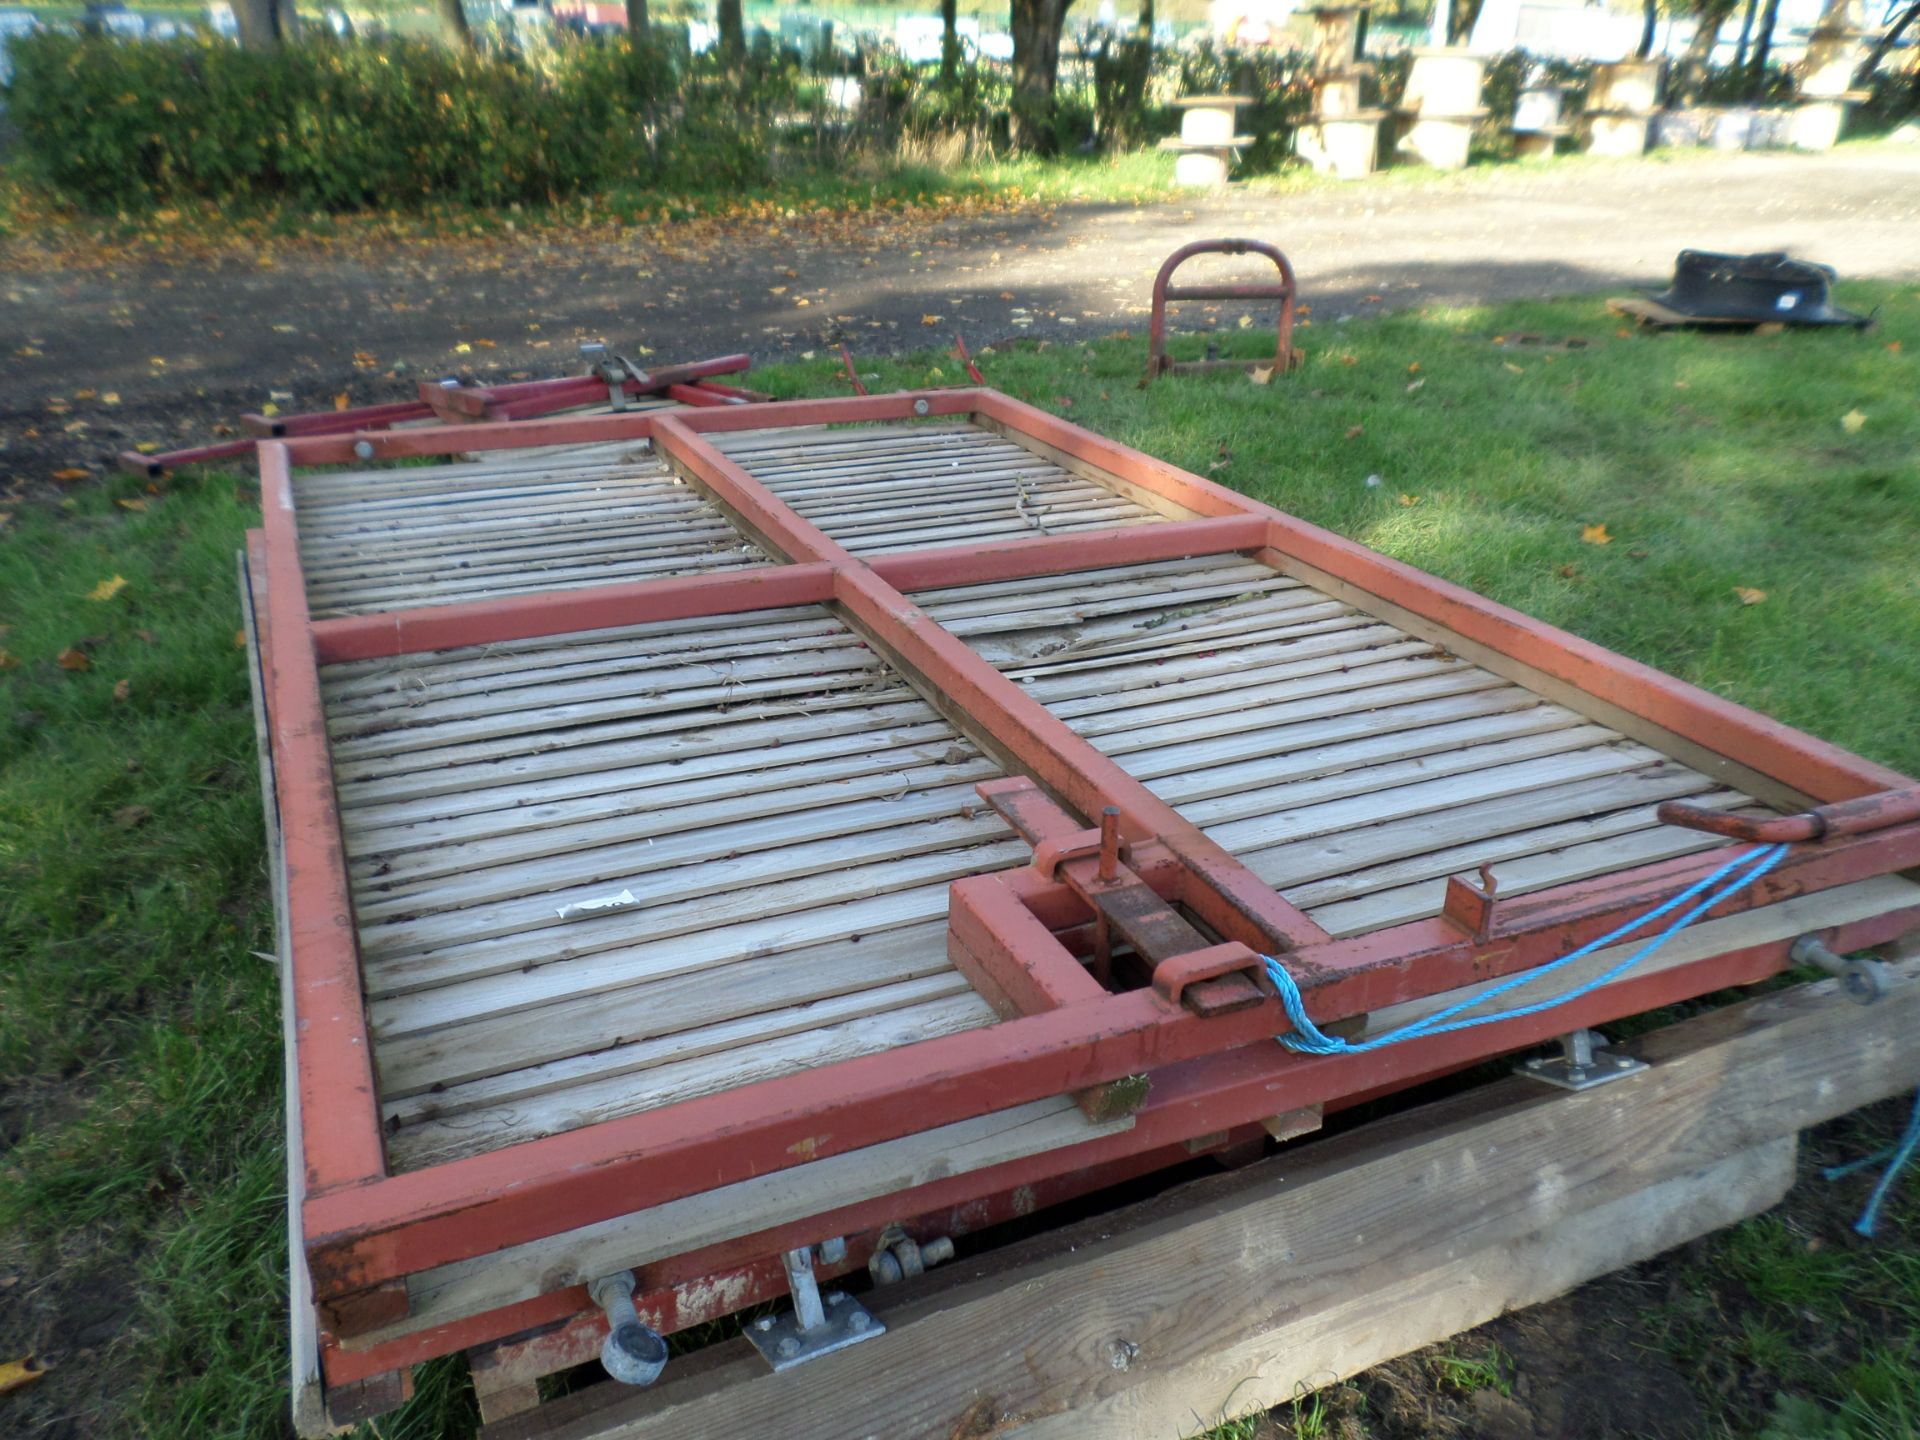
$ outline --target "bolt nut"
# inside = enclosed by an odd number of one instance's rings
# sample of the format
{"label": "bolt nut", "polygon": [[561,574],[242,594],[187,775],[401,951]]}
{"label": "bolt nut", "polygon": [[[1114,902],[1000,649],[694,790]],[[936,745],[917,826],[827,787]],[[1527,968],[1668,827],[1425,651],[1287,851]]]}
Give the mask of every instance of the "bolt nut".
{"label": "bolt nut", "polygon": [[764,1332],[772,1329],[774,1322],[773,1318],[769,1316],[762,1316],[754,1322],[754,1327],[759,1331]]}
{"label": "bolt nut", "polygon": [[375,449],[371,442],[363,439],[354,443],[353,452],[356,457],[364,462],[374,459]]}
{"label": "bolt nut", "polygon": [[930,404],[925,398],[918,398],[913,403],[913,411],[916,416],[924,417],[930,414]]}
{"label": "bolt nut", "polygon": [[856,1331],[866,1330],[871,1325],[871,1318],[866,1311],[854,1311],[848,1321],[850,1328]]}
{"label": "bolt nut", "polygon": [[778,1345],[778,1353],[783,1357],[791,1357],[797,1354],[800,1348],[798,1340],[791,1337],[781,1339]]}

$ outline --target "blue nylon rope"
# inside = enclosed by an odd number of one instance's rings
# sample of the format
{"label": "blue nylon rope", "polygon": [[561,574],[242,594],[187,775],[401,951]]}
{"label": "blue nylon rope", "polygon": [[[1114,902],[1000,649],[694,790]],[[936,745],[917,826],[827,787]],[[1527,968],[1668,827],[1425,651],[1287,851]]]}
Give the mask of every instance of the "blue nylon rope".
{"label": "blue nylon rope", "polygon": [[[1300,1053],[1327,1055],[1364,1053],[1409,1040],[1443,1034],[1535,1014],[1570,1002],[1608,983],[1662,948],[1668,941],[1721,901],[1753,884],[1787,857],[1787,845],[1764,846],[1735,857],[1655,908],[1558,959],[1515,976],[1486,991],[1373,1039],[1353,1043],[1321,1032],[1306,1013],[1305,1002],[1297,983],[1276,957],[1261,956],[1295,1030],[1277,1037],[1281,1044]],[[1630,935],[1704,894],[1698,902],[1623,961],[1558,997],[1462,1020],[1453,1018],[1512,990],[1531,983]],[[1920,1144],[1920,1113],[1917,1109],[1908,1154]]]}
{"label": "blue nylon rope", "polygon": [[1917,1093],[1906,1129],[1898,1141],[1872,1154],[1842,1165],[1827,1167],[1821,1172],[1828,1181],[1840,1179],[1885,1160],[1887,1164],[1854,1228],[1864,1238],[1874,1237],[1882,1205],[1905,1168],[1920,1148],[1920,1093]]}

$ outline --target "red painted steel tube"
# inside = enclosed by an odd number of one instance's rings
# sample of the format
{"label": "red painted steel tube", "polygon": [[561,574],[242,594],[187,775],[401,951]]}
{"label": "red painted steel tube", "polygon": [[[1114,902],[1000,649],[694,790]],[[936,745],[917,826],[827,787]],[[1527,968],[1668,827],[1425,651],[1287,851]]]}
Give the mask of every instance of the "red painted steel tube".
{"label": "red painted steel tube", "polygon": [[691,406],[706,407],[745,403],[741,400],[728,397],[694,384],[674,384],[665,390],[666,397]]}
{"label": "red painted steel tube", "polygon": [[774,401],[752,407],[693,411],[675,415],[676,421],[697,434],[811,425],[843,424],[973,414],[981,397],[995,392],[964,388],[896,392],[877,396],[805,400]]}
{"label": "red painted steel tube", "polygon": [[[1070,1090],[1211,1055],[1220,1071],[1257,1086],[1261,1113],[1279,1113],[1499,1053],[1569,1029],[1733,984],[1716,962],[1699,962],[1610,986],[1566,1007],[1474,1030],[1429,1036],[1358,1056],[1302,1056],[1269,1042],[1286,1024],[1276,1001],[1201,1021],[1146,989],[1046,1012],[694,1100],[398,1176],[354,1190],[310,1198],[304,1211],[315,1284],[324,1295],[474,1256],[789,1166]],[[1505,972],[1464,963],[1422,993],[1435,993]],[[1209,1095],[1200,1113],[1187,1116],[1191,1135],[1219,1127],[1218,1095]],[[1784,962],[1785,944],[1765,948],[1767,973]]]}
{"label": "red painted steel tube", "polygon": [[[1157,376],[1184,368],[1170,360],[1165,351],[1168,302],[1219,299],[1245,300],[1278,299],[1277,346],[1273,367],[1284,372],[1299,362],[1291,344],[1297,294],[1295,275],[1287,258],[1275,245],[1247,238],[1194,241],[1174,251],[1159,268],[1152,289],[1148,362],[1142,385],[1151,383]],[[1172,286],[1172,275],[1190,258],[1207,253],[1230,255],[1257,254],[1273,262],[1279,274],[1279,282]]]}
{"label": "red painted steel tube", "polygon": [[420,401],[408,401],[273,417],[252,413],[241,416],[242,424],[254,435],[261,438],[283,438],[288,436],[351,431],[363,428],[383,428],[397,422],[426,418],[433,413],[432,407]]}
{"label": "red painted steel tube", "polygon": [[[1097,1153],[1113,1158],[1094,1159],[1078,1146],[951,1177],[646,1265],[640,1274],[647,1293],[636,1297],[637,1307],[663,1335],[757,1304],[757,1298],[740,1298],[737,1289],[706,1284],[717,1273],[767,1260],[777,1285],[764,1299],[776,1299],[788,1289],[778,1252],[837,1235],[870,1239],[882,1228],[896,1223],[922,1239],[938,1234],[965,1235],[1192,1159],[1195,1154],[1183,1141],[1154,1149],[1105,1147]],[[371,1346],[351,1348],[336,1341],[322,1351],[329,1382],[342,1383],[496,1340],[507,1340],[534,1327],[561,1324],[583,1313],[599,1319],[582,1285]],[[711,1309],[666,1298],[679,1287],[692,1287],[725,1308]],[[601,1323],[584,1358],[592,1358],[606,1329]],[[863,1264],[864,1248],[855,1245],[853,1257]]]}
{"label": "red painted steel tube", "polygon": [[[1277,1045],[1257,1044],[1156,1072],[1150,1097],[1130,1131],[945,1180],[647,1267],[649,1284],[673,1284],[734,1263],[758,1246],[765,1252],[882,1224],[907,1214],[965,1201],[961,1197],[1058,1183],[1058,1179],[1136,1165],[1142,1174],[1188,1154],[1170,1143],[1291,1108],[1291,1072],[1309,1057],[1294,1057]],[[1789,941],[1734,952],[1610,986],[1562,1009],[1524,1021],[1483,1028],[1484,1049],[1449,1046],[1444,1060],[1422,1060],[1408,1071],[1384,1068],[1373,1090],[1363,1082],[1324,1101],[1329,1111],[1564,1033],[1699,995],[1763,980],[1786,967]],[[331,1348],[326,1353],[329,1379],[339,1381],[381,1372],[562,1319],[587,1307],[583,1288],[575,1287],[354,1353]],[[1829,942],[1847,952],[1886,942],[1920,924],[1920,909],[1840,926]]]}
{"label": "red painted steel tube", "polygon": [[1820,807],[1799,815],[1765,818],[1725,814],[1683,802],[1665,802],[1657,809],[1658,818],[1664,823],[1712,833],[1747,842],[1763,844],[1811,841],[1833,836],[1863,834],[1920,818],[1920,786],[1911,786]]}
{"label": "red painted steel tube", "polygon": [[[552,409],[579,402],[567,398],[577,391],[589,397],[607,392],[607,382],[595,374],[517,382],[439,388],[448,408],[476,417],[491,415],[501,418],[518,418],[505,412],[524,402],[547,402]],[[629,376],[622,385],[629,395],[654,393],[679,383],[749,370],[752,357],[742,353],[707,360],[664,366],[646,372],[644,380]],[[426,388],[434,382],[422,382],[422,399],[427,399]],[[539,410],[525,410],[522,414],[536,414]]]}
{"label": "red painted steel tube", "polygon": [[1521,662],[1816,798],[1837,801],[1912,785],[1906,777],[1450,583],[1097,436],[1006,396],[988,395],[977,407],[980,413],[1025,432],[1066,453],[1205,513],[1254,512],[1269,518],[1271,548],[1281,556],[1309,564],[1381,599]]}
{"label": "red painted steel tube", "polygon": [[235,458],[253,453],[258,442],[251,438],[146,455],[134,450],[122,451],[116,458],[130,469],[156,477],[166,471],[227,458]]}
{"label": "red painted steel tube", "polygon": [[815,564],[761,567],[665,578],[324,620],[312,623],[314,644],[321,663],[378,658],[608,627],[821,603],[832,597],[830,567]]}
{"label": "red painted steel tube", "polygon": [[289,942],[293,981],[308,1193],[375,1182],[385,1173],[382,1130],[364,1007],[344,849],[335,804],[332,769],[295,530],[294,501],[284,443],[259,442],[267,568],[269,652],[268,701],[289,908]]}
{"label": "red painted steel tube", "polygon": [[650,440],[661,410],[635,413],[576,416],[502,424],[488,422],[390,431],[365,431],[346,436],[293,437],[285,441],[292,465],[306,467],[349,464],[361,460],[355,449],[364,443],[375,460],[476,453],[558,445]]}
{"label": "red painted steel tube", "polygon": [[[1128,839],[1160,836],[1210,886],[1253,921],[1266,948],[1287,948],[1325,938],[1325,931],[1267,887],[1192,824],[963,643],[866,568],[843,568],[836,573],[836,598],[917,671],[976,718],[1040,780],[1085,816],[1097,815],[1106,804],[1119,804]],[[1082,536],[1089,565],[1100,565],[1101,536]]]}
{"label": "red painted steel tube", "polygon": [[1017,399],[994,391],[977,392],[976,412],[1120,479],[1139,485],[1204,516],[1255,515],[1269,522],[1277,511],[1230,489],[1133,450]]}
{"label": "red painted steel tube", "polygon": [[[1727,854],[1718,852],[1661,862],[1496,903],[1493,923],[1486,938],[1471,937],[1441,917],[1330,941],[1286,957],[1286,964],[1306,993],[1309,1012],[1316,1020],[1336,1019],[1546,963],[1640,915],[1724,863]],[[1747,911],[1820,890],[1920,866],[1920,823],[1800,848],[1748,890],[1718,905],[1709,915],[1715,918]]]}
{"label": "red painted steel tube", "polygon": [[656,450],[671,462],[676,462],[723,508],[736,514],[785,560],[796,562],[825,562],[836,567],[858,564],[853,557],[810,521],[788,507],[741,467],[681,423],[681,416],[663,414],[655,431]]}

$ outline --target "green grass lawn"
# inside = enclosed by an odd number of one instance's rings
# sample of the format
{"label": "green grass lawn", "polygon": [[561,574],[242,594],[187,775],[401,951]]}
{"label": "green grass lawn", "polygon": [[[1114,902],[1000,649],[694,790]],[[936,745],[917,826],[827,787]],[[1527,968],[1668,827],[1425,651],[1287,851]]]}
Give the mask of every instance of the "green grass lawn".
{"label": "green grass lawn", "polygon": [[[20,502],[0,526],[0,1240],[0,1362],[38,1346],[59,1371],[0,1401],[0,1430],[78,1413],[79,1434],[262,1438],[282,1433],[284,1259],[279,1036],[254,753],[232,557],[258,506],[249,476],[183,476],[154,493],[132,478],[50,502]],[[1627,334],[1590,299],[1307,325],[1305,369],[1262,386],[1238,376],[1167,380],[1141,392],[1142,339],[1009,347],[980,358],[994,385],[1908,772],[1920,771],[1920,406],[1920,293],[1856,285],[1842,300],[1885,307],[1875,332],[1736,336]],[[1920,1419],[1920,1209],[1909,1192],[1891,1209],[1878,1247],[1855,1247],[1790,1207],[1712,1242],[1647,1313],[1645,1340],[1694,1383],[1717,1434],[1855,1437],[1911,1435]],[[427,1375],[419,1399],[380,1431],[385,1437],[469,1434],[473,1413],[456,1361]],[[926,355],[867,364],[881,387],[962,381],[952,359]],[[780,394],[837,393],[836,364],[824,356],[759,373]],[[1824,1141],[1839,1155],[1877,1143],[1900,1118],[1885,1106]],[[1427,1369],[1456,1387],[1509,1369],[1480,1349]],[[1288,1428],[1365,1437],[1398,1434],[1361,1409]],[[1252,355],[1272,340],[1224,318],[1222,349]],[[1852,1210],[1870,1179],[1832,1186],[1825,1217]],[[1510,343],[1524,332],[1590,342],[1572,350]]]}

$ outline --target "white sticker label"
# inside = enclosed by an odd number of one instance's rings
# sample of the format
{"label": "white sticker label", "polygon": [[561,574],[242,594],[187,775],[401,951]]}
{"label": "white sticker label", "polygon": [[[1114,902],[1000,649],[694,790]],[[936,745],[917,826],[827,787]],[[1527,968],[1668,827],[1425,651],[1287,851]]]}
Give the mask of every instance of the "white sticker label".
{"label": "white sticker label", "polygon": [[1800,298],[1797,292],[1788,292],[1779,296],[1776,303],[1776,308],[1780,310],[1790,310],[1796,307]]}

